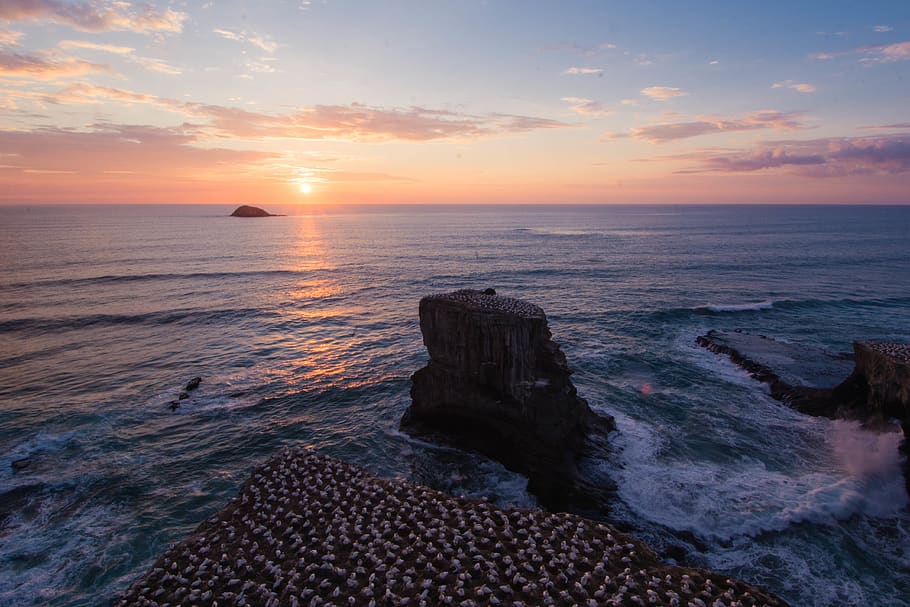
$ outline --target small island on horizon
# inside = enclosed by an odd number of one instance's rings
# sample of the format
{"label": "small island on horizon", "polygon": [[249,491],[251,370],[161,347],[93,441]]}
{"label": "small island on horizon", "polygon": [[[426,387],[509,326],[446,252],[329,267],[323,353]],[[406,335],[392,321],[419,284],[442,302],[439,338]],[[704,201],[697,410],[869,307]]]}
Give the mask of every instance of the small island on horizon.
{"label": "small island on horizon", "polygon": [[259,207],[248,205],[241,205],[231,213],[230,217],[242,217],[246,218],[255,217],[270,217],[281,216],[283,215],[270,213]]}

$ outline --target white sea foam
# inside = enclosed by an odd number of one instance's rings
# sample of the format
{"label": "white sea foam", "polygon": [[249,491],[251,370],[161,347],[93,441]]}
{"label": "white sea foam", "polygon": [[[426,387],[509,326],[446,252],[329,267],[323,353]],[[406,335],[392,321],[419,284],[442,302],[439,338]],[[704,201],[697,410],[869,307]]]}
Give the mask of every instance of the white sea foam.
{"label": "white sea foam", "polygon": [[[726,541],[743,536],[751,537],[770,531],[780,531],[793,524],[807,522],[830,525],[858,514],[874,517],[896,516],[908,502],[899,465],[899,434],[869,432],[852,422],[815,420],[826,434],[828,449],[821,449],[811,468],[794,455],[794,471],[772,470],[758,458],[744,457],[738,461],[684,460],[664,456],[661,434],[669,430],[655,427],[615,412],[620,431],[613,441],[620,451],[619,496],[638,514],[646,519],[672,529],[690,531],[705,539]],[[769,434],[767,449],[787,449],[787,445],[775,445]]]}
{"label": "white sea foam", "polygon": [[775,302],[770,301],[735,304],[709,304],[695,308],[718,313],[729,313],[751,311],[757,311],[769,309],[774,307]]}

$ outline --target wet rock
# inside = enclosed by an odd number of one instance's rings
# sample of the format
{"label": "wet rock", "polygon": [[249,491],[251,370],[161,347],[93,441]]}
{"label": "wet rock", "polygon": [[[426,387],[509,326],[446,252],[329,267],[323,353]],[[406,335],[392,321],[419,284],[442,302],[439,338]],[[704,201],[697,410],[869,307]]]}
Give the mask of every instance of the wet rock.
{"label": "wet rock", "polygon": [[594,434],[602,438],[614,427],[612,419],[595,414],[573,386],[565,355],[552,339],[544,312],[540,307],[522,300],[470,290],[422,298],[419,309],[421,332],[430,357],[429,364],[412,376],[412,402],[401,423],[403,430],[433,438],[452,439],[460,446],[477,450],[530,477],[528,487],[543,505],[555,510],[565,509],[572,500],[605,501],[609,488],[601,482],[589,483],[578,474],[576,461],[596,444],[588,439]]}
{"label": "wet rock", "polygon": [[185,391],[181,391],[178,396],[178,400],[184,400],[189,398],[189,393]]}
{"label": "wet rock", "polygon": [[200,384],[203,378],[199,377],[194,377],[186,384],[185,389],[187,391],[191,391],[196,389]]}
{"label": "wet rock", "polygon": [[167,407],[172,411],[176,411],[180,406],[180,402],[177,400],[173,400],[168,403]]}
{"label": "wet rock", "polygon": [[11,462],[11,465],[14,471],[19,471],[23,470],[27,468],[31,465],[31,457],[25,457]]}

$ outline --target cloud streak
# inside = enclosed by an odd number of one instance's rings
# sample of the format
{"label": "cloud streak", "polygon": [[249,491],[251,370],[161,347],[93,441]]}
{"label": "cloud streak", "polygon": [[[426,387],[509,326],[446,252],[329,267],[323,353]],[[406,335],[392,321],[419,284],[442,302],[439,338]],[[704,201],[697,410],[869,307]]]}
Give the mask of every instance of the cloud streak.
{"label": "cloud streak", "polygon": [[811,93],[817,90],[815,86],[807,83],[797,83],[792,80],[787,80],[780,82],[774,83],[771,88],[775,89],[786,88],[794,90],[803,93]]}
{"label": "cloud streak", "polygon": [[677,97],[685,96],[688,94],[676,87],[657,86],[653,86],[640,90],[641,94],[657,101],[665,101]]}
{"label": "cloud streak", "polygon": [[0,48],[0,77],[37,80],[56,80],[81,76],[91,73],[109,72],[112,70],[108,66],[72,58],[60,57],[51,52],[37,53],[21,53],[7,52]]}
{"label": "cloud streak", "polygon": [[93,32],[116,31],[131,31],[139,33],[162,32],[180,32],[187,15],[168,9],[160,10],[148,5],[133,5],[127,2],[111,2],[104,5],[97,2],[65,2],[58,0],[4,0],[0,5],[0,21],[12,22],[35,21],[63,24],[84,31]]}
{"label": "cloud streak", "polygon": [[799,120],[799,113],[766,110],[752,113],[740,118],[726,119],[719,119],[707,117],[699,120],[682,122],[665,122],[631,129],[627,134],[613,134],[608,138],[625,137],[657,143],[662,143],[706,135],[766,129],[790,131],[805,128],[804,124]]}
{"label": "cloud streak", "polygon": [[884,64],[910,60],[910,40],[896,43],[866,46],[839,52],[830,53],[826,52],[816,53],[809,56],[813,59],[820,60],[832,60],[839,57],[855,55],[862,55],[859,61],[866,64]]}
{"label": "cloud streak", "polygon": [[245,32],[236,32],[232,30],[224,29],[214,29],[213,32],[223,38],[234,41],[249,44],[269,54],[273,54],[277,50],[279,45],[268,35],[258,34],[248,34]]}
{"label": "cloud streak", "polygon": [[719,154],[713,151],[698,154],[701,166],[698,170],[685,172],[751,172],[771,170],[784,170],[803,176],[819,178],[843,177],[858,175],[889,175],[910,172],[910,134],[870,137],[826,138],[802,141],[769,142],[752,151]]}
{"label": "cloud streak", "polygon": [[602,68],[597,68],[577,67],[573,66],[566,69],[562,74],[569,75],[600,75],[604,72]]}
{"label": "cloud streak", "polygon": [[577,113],[586,116],[604,116],[608,115],[612,112],[604,103],[585,98],[571,97],[564,97],[560,100],[572,104],[569,108]]}
{"label": "cloud streak", "polygon": [[408,108],[381,108],[358,103],[347,105],[319,105],[303,107],[286,114],[270,114],[225,106],[182,101],[113,88],[84,84],[74,84],[53,94],[42,95],[43,102],[54,104],[99,103],[107,100],[128,103],[143,103],[166,109],[188,118],[204,121],[200,126],[212,135],[251,139],[329,139],[359,142],[470,140],[530,132],[536,130],[575,128],[569,124],[547,118],[499,113],[475,115],[415,106]]}

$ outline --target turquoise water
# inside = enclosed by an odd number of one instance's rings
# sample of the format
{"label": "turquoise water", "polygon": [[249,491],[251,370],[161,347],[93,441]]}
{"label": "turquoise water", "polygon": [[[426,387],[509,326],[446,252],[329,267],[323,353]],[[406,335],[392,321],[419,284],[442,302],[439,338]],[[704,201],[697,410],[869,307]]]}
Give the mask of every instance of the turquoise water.
{"label": "turquoise water", "polygon": [[[489,288],[542,305],[573,369],[580,394],[618,420],[610,459],[583,463],[608,472],[618,485],[617,503],[603,516],[662,548],[679,544],[689,550],[689,564],[721,570],[767,587],[796,605],[910,605],[910,512],[898,461],[898,435],[867,432],[852,423],[803,417],[772,400],[765,389],[722,358],[695,346],[694,338],[710,329],[739,328],[836,352],[849,351],[853,338],[910,341],[910,207],[393,207],[284,210],[295,215],[258,220],[228,219],[231,208],[214,206],[81,207],[4,207],[0,236],[0,452],[0,605],[106,605],[159,555],[227,502],[252,468],[284,445],[313,445],[329,455],[454,493],[488,497],[502,504],[533,505],[522,478],[483,458],[413,441],[396,429],[409,400],[410,374],[427,362],[416,315],[420,296],[464,287]],[[196,374],[204,383],[173,413],[166,406]],[[14,473],[12,461],[31,457],[29,468]]]}

